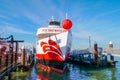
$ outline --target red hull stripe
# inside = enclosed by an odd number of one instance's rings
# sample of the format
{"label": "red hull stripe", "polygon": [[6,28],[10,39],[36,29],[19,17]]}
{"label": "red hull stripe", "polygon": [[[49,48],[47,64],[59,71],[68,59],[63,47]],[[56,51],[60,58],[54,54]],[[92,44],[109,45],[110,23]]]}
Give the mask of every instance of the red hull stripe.
{"label": "red hull stripe", "polygon": [[47,54],[36,54],[36,58],[41,59],[50,60],[63,61],[64,61],[62,57],[57,55],[52,52],[48,52]]}
{"label": "red hull stripe", "polygon": [[41,42],[40,44],[42,48],[44,53],[46,53],[46,51],[54,51],[58,53],[58,54],[62,56],[62,54],[61,50],[59,46],[56,42],[52,40],[48,40],[48,43],[44,42]]}
{"label": "red hull stripe", "polygon": [[45,54],[47,51],[53,51],[60,55],[61,57],[62,55],[62,54],[60,50],[54,46],[50,45],[45,45],[42,47]]}

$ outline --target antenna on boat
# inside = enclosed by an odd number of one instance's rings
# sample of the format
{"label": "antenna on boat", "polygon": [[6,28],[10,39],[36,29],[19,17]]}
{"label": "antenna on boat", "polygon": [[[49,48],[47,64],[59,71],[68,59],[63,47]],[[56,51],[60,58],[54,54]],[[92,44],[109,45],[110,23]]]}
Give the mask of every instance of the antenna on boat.
{"label": "antenna on boat", "polygon": [[51,20],[54,21],[54,18],[53,15]]}

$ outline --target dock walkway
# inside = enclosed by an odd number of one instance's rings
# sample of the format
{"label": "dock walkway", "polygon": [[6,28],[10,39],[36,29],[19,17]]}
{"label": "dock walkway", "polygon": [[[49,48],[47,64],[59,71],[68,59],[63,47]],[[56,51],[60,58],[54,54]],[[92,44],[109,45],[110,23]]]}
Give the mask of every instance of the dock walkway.
{"label": "dock walkway", "polygon": [[[15,70],[16,66],[20,65],[18,64],[20,63],[14,64],[16,63],[10,65],[6,67],[5,67],[1,70],[0,71],[0,80],[4,79],[5,76],[9,75],[10,73],[11,72]],[[8,77],[9,77],[10,76],[8,76]]]}

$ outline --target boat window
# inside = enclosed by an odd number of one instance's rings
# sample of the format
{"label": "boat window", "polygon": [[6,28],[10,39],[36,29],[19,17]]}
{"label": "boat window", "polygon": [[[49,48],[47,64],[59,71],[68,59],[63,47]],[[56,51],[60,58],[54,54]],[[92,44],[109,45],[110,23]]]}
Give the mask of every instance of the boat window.
{"label": "boat window", "polygon": [[48,24],[51,25],[56,25],[60,26],[60,22],[56,21],[52,21]]}

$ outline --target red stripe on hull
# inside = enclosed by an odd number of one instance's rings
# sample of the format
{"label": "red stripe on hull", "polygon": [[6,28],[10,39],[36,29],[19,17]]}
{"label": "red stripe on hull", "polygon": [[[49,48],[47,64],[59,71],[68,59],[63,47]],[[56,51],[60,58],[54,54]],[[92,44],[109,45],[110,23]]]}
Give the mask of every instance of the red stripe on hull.
{"label": "red stripe on hull", "polygon": [[49,60],[64,61],[62,57],[55,54],[51,52],[46,53],[48,54],[36,54],[36,58],[40,59]]}
{"label": "red stripe on hull", "polygon": [[48,40],[48,42],[47,42],[42,41],[40,44],[41,49],[42,48],[44,54],[38,53],[37,55],[36,53],[36,58],[37,58],[40,59],[38,58],[46,60],[51,60],[64,61],[64,60],[61,50],[59,46],[56,42],[52,40]]}

